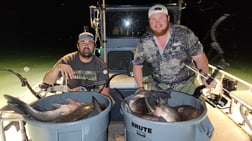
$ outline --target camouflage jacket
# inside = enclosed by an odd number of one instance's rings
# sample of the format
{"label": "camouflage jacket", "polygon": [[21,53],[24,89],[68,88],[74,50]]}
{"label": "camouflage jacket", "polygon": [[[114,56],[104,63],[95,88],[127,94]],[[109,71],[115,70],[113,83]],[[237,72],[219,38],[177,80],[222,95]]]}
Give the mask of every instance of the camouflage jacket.
{"label": "camouflage jacket", "polygon": [[188,28],[184,26],[171,24],[170,37],[162,54],[162,56],[160,52],[156,42],[152,33],[146,33],[140,40],[135,52],[134,59],[133,63],[137,65],[143,65],[144,62],[150,63],[152,67],[152,75],[153,79],[160,83],[169,83],[167,84],[178,83],[184,81],[190,78],[194,73],[194,72],[185,67],[184,64],[190,65],[194,65],[193,61],[191,56],[195,56],[199,54],[203,53],[203,47],[199,40],[192,31]]}

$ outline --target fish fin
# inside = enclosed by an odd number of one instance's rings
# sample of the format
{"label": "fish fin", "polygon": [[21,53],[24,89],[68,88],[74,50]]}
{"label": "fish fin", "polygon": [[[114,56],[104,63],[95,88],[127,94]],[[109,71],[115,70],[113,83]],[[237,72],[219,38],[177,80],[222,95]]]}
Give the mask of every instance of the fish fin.
{"label": "fish fin", "polygon": [[29,112],[27,111],[27,107],[31,106],[27,104],[15,97],[5,94],[4,97],[7,99],[8,107],[17,113],[22,114],[27,114],[28,116]]}
{"label": "fish fin", "polygon": [[159,122],[167,122],[163,117],[159,116],[158,119]]}
{"label": "fish fin", "polygon": [[103,111],[103,105],[100,104],[102,103],[99,103],[97,99],[93,96],[92,97],[92,102],[94,106],[94,109],[99,112],[99,113]]}
{"label": "fish fin", "polygon": [[60,104],[55,103],[51,105],[55,108],[60,108],[61,106],[61,104]]}
{"label": "fish fin", "polygon": [[130,106],[129,102],[125,100],[122,101],[125,102],[125,107],[128,112],[133,113],[133,111]]}
{"label": "fish fin", "polygon": [[28,114],[26,113],[22,110],[19,108],[17,108],[17,105],[13,104],[8,104],[8,107],[12,110],[17,113],[25,115],[23,114]]}
{"label": "fish fin", "polygon": [[165,97],[159,96],[158,95],[157,101],[156,101],[158,105],[166,105],[167,103],[167,99],[163,98]]}
{"label": "fish fin", "polygon": [[[67,104],[77,103],[76,102],[76,101],[72,99],[68,98],[64,100]],[[52,104],[53,108],[59,108],[63,105],[65,104],[52,103],[54,104]]]}
{"label": "fish fin", "polygon": [[36,105],[32,105],[33,108],[38,111],[43,112],[47,111],[48,110],[40,106]]}
{"label": "fish fin", "polygon": [[4,96],[8,103],[12,103],[23,104],[27,104],[17,98],[13,96],[5,94]]}
{"label": "fish fin", "polygon": [[70,98],[68,98],[64,100],[66,102],[70,104],[71,103],[77,102],[76,101]]}

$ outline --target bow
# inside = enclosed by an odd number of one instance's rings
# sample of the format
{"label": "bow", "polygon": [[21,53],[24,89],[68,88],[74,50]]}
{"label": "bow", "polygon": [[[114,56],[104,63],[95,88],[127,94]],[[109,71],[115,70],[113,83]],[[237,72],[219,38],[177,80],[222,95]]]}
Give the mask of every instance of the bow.
{"label": "bow", "polygon": [[33,89],[26,78],[24,77],[19,73],[11,69],[7,68],[0,68],[1,71],[6,71],[10,72],[15,75],[20,79],[21,83],[21,85],[22,87],[27,86],[27,87],[31,92],[33,95],[39,99],[43,98],[42,97],[41,95],[34,90]]}
{"label": "bow", "polygon": [[[206,82],[209,84],[213,81],[218,74],[220,70],[222,70],[230,65],[225,61],[224,56],[223,57],[224,52],[220,46],[216,38],[216,30],[219,25],[228,17],[231,15],[227,14],[224,14],[224,15],[217,19],[211,28],[210,33],[211,39],[212,41],[211,45],[212,49],[216,50],[217,54],[215,57],[220,57],[220,60],[218,64],[212,74],[208,75],[209,74],[203,74],[200,69],[197,71],[200,75],[201,76],[207,79]],[[196,88],[193,95],[194,97],[199,98],[201,94],[201,90],[205,88],[206,87],[205,85],[201,85]],[[196,71],[191,67],[186,65],[186,67],[194,71]]]}

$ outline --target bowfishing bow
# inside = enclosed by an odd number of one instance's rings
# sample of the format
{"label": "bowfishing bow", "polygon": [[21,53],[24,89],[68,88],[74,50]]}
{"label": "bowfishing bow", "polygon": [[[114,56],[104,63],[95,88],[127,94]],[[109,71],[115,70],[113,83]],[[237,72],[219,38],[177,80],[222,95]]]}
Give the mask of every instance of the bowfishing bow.
{"label": "bowfishing bow", "polygon": [[[210,84],[215,78],[218,74],[220,70],[222,70],[230,65],[225,61],[224,56],[224,52],[220,46],[220,45],[217,40],[216,35],[216,30],[219,25],[228,17],[231,15],[227,14],[224,14],[224,15],[217,19],[211,28],[210,33],[210,38],[211,36],[212,43],[210,44],[212,48],[213,49],[217,51],[217,55],[215,57],[219,56],[220,58],[220,60],[218,64],[214,70],[212,74],[206,74],[202,72],[200,71],[202,70],[196,70],[192,67],[187,65],[184,66],[186,67],[195,72],[196,72],[202,77],[206,79],[207,84]],[[201,90],[205,88],[206,87],[204,84],[199,86],[195,89],[193,96],[197,98],[199,98],[201,95]]]}
{"label": "bowfishing bow", "polygon": [[42,97],[39,93],[34,90],[33,89],[29,83],[27,79],[27,78],[24,77],[19,73],[11,69],[7,68],[0,68],[0,70],[5,71],[6,71],[10,72],[18,77],[21,83],[21,86],[24,87],[26,86],[31,92],[33,95],[39,99],[43,98]]}

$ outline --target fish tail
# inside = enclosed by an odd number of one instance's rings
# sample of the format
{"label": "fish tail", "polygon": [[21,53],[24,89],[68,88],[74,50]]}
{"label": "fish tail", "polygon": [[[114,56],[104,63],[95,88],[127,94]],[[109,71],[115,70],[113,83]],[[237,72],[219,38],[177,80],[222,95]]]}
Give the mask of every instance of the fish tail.
{"label": "fish tail", "polygon": [[30,106],[27,104],[15,97],[5,94],[4,96],[7,100],[8,106],[9,108],[17,113],[22,114],[29,114],[28,107]]}

